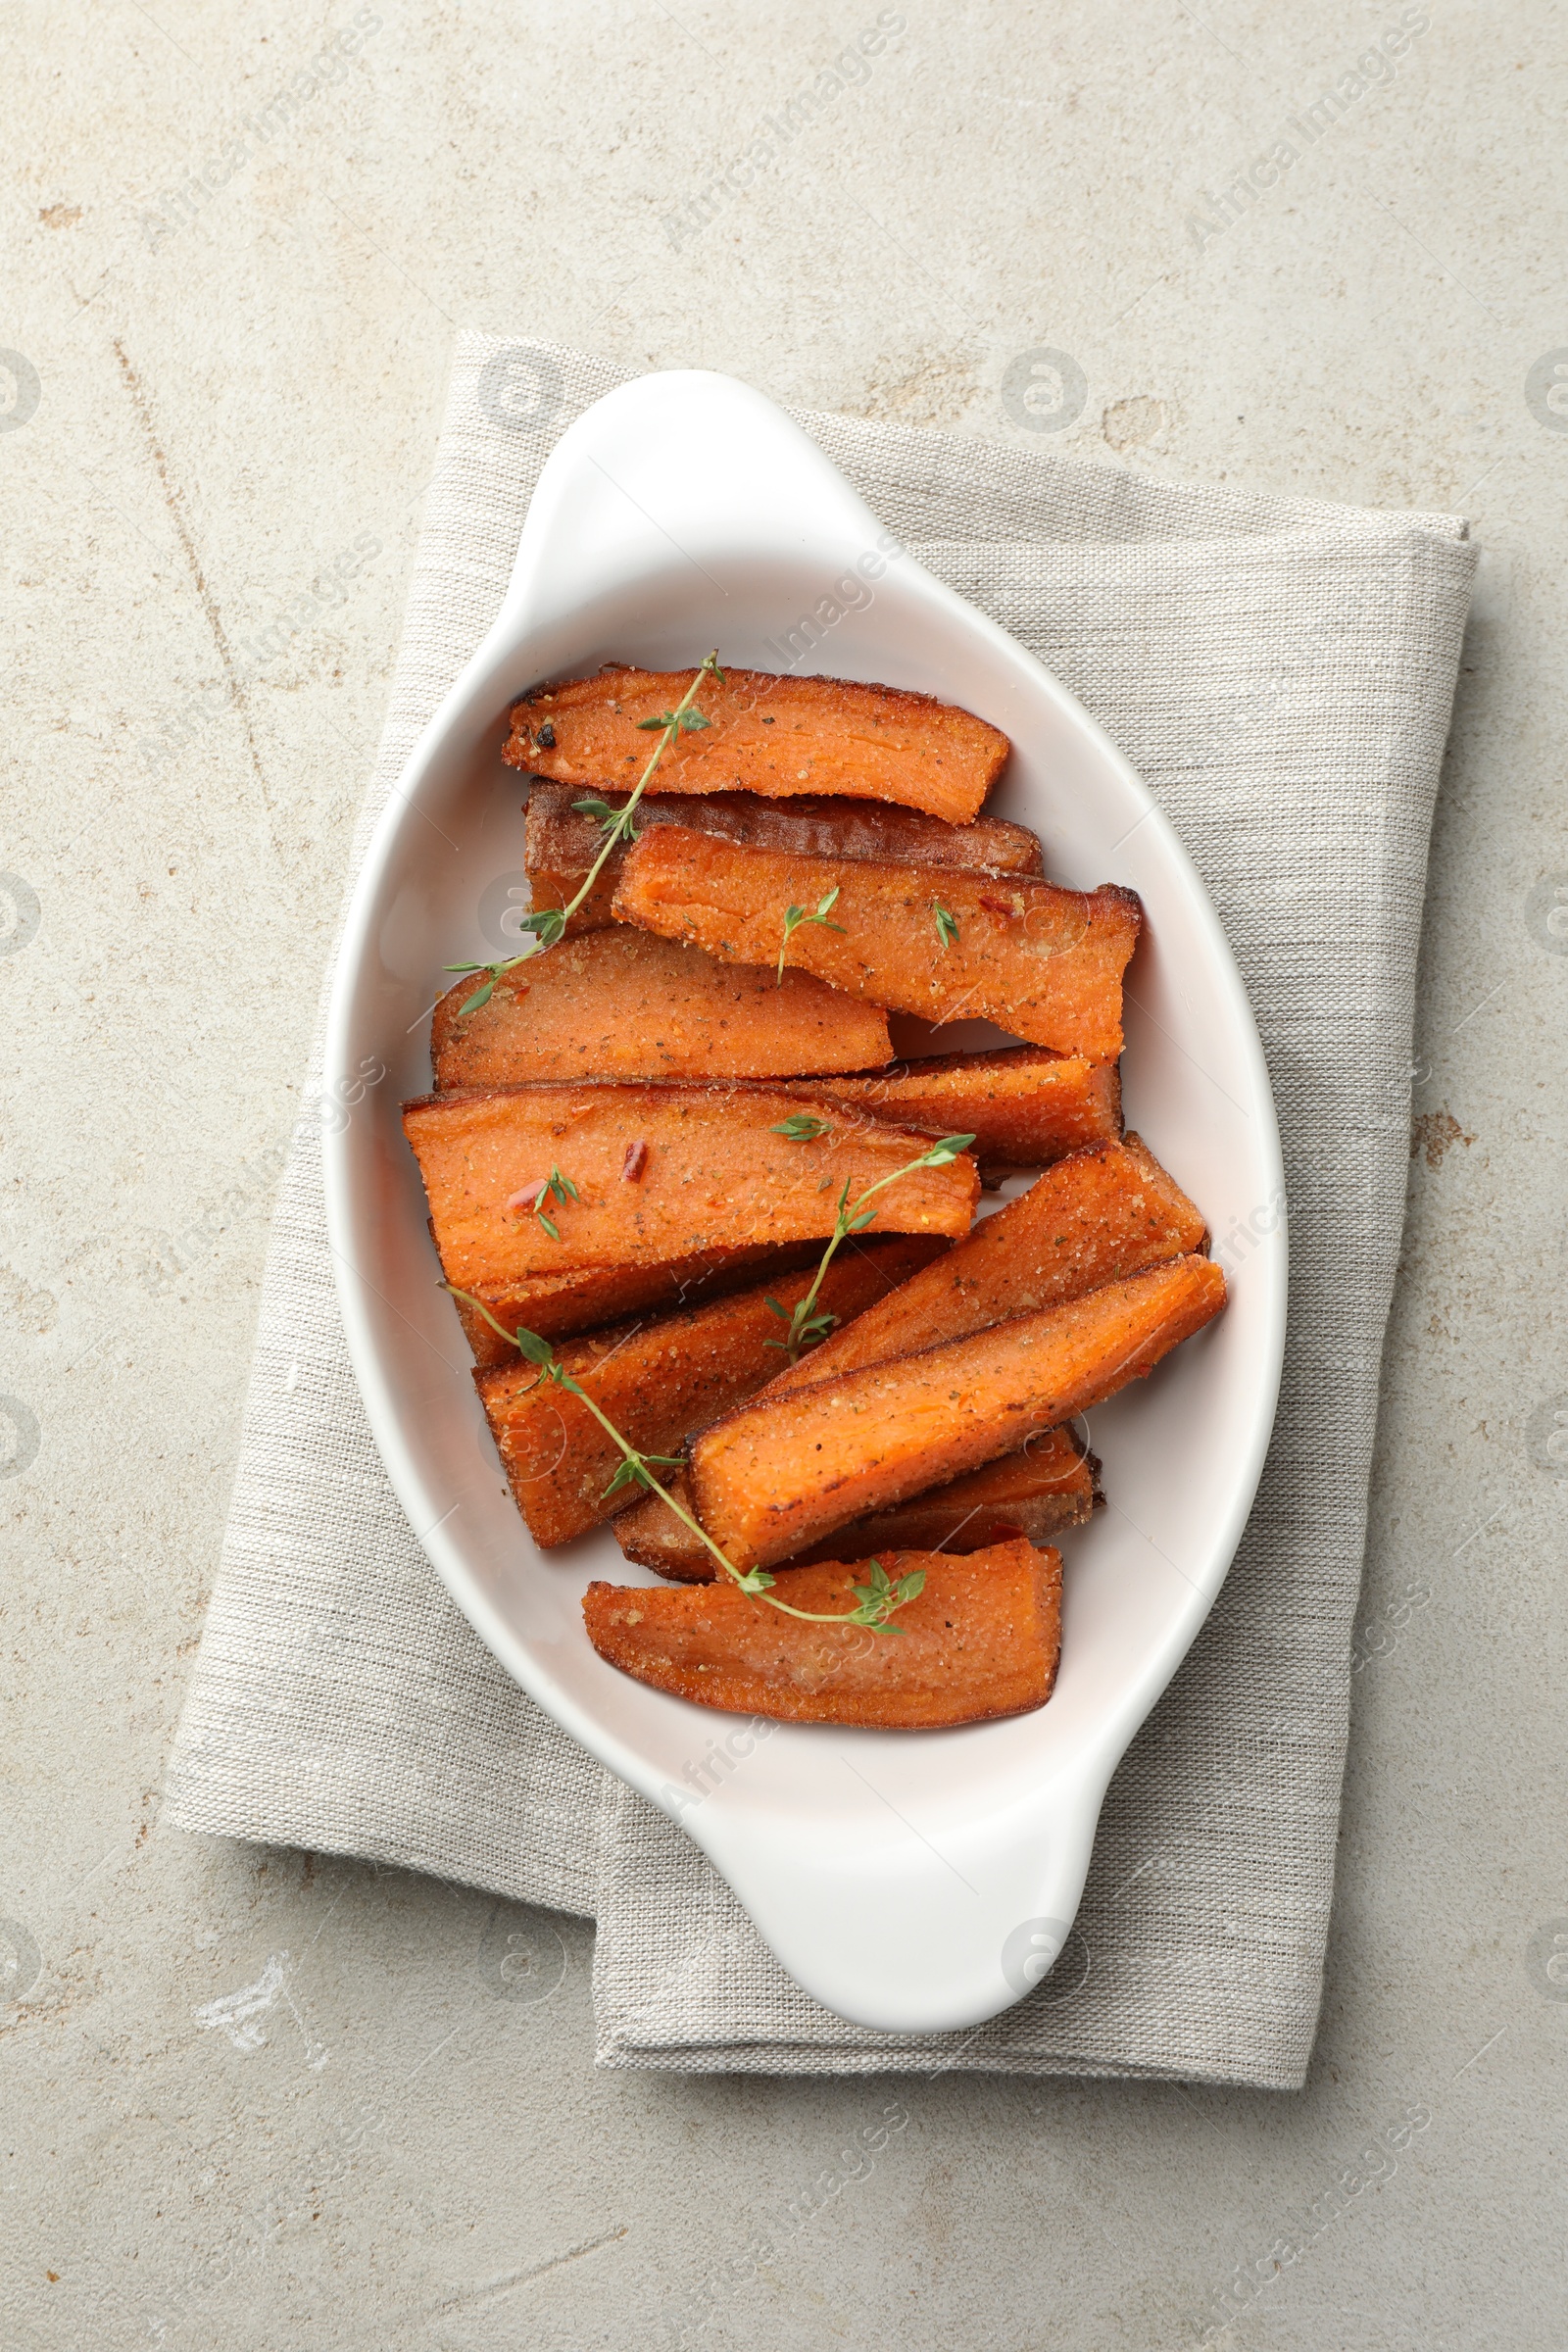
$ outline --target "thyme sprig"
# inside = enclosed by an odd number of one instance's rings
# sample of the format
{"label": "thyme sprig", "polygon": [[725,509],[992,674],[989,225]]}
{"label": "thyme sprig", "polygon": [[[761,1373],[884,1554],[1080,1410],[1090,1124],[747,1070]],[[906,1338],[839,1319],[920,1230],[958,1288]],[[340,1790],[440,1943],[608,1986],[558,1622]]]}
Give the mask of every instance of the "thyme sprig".
{"label": "thyme sprig", "polygon": [[608,832],[612,828],[618,828],[616,838],[634,841],[641,837],[640,830],[634,823],[619,824],[626,811],[622,809],[618,810],[600,797],[591,797],[571,804],[573,811],[593,817],[603,830]]}
{"label": "thyme sprig", "polygon": [[551,1239],[560,1242],[560,1231],[546,1211],[546,1203],[553,1200],[564,1206],[568,1199],[576,1202],[580,1198],[577,1186],[570,1178],[564,1176],[557,1165],[553,1165],[549,1176],[523,1188],[507,1202],[507,1208],[514,1213],[532,1212]]}
{"label": "thyme sprig", "polygon": [[875,1181],[851,1204],[849,1200],[850,1180],[846,1178],[838,1206],[834,1229],[809,1289],[789,1314],[772,1297],[765,1298],[766,1306],[790,1326],[786,1338],[763,1343],[786,1351],[793,1366],[807,1348],[817,1344],[837,1325],[837,1315],[816,1309],[816,1300],[829,1266],[842,1241],[871,1223],[876,1211],[867,1205],[888,1187],[919,1169],[949,1165],[976,1140],[974,1134],[958,1134],[942,1138],[914,1160]]}
{"label": "thyme sprig", "polygon": [[787,949],[794,932],[805,925],[817,924],[844,935],[845,927],[832,922],[828,918],[840,893],[840,887],[836,886],[822,898],[814,911],[808,911],[793,905],[786,909],[783,924],[783,934],[778,961],[778,986],[782,986]]}
{"label": "thyme sprig", "polygon": [[[641,798],[667,749],[683,733],[697,731],[712,723],[694,704],[705,677],[725,682],[715,650],[703,659],[683,698],[672,710],[636,722],[642,731],[659,730],[660,740],[628,800],[618,811],[602,800],[590,800],[573,806],[597,818],[605,835],[603,846],[573,899],[566,907],[534,909],[520,917],[517,930],[533,933],[539,949],[551,948],[564,936],[568,922],[590,893],[608,858],[620,841],[639,838],[633,819]],[[517,956],[491,962],[466,962],[442,967],[453,974],[486,973],[485,979],[459,1009],[460,1020],[488,1004],[497,980],[535,951],[525,950]]]}
{"label": "thyme sprig", "polygon": [[482,1300],[456,1286],[444,1284],[451,1295],[477,1310],[496,1333],[514,1347],[549,1381],[580,1400],[618,1448],[623,1459],[604,1494],[611,1494],[623,1485],[634,1485],[658,1494],[691,1533],[699,1539],[741,1591],[761,1598],[782,1613],[805,1622],[863,1626],[875,1632],[904,1634],[906,1629],[888,1623],[895,1611],[917,1597],[925,1582],[924,1570],[913,1571],[894,1582],[877,1559],[868,1560],[869,1582],[850,1588],[859,1595],[857,1607],[847,1612],[808,1612],[779,1598],[772,1590],[774,1578],[766,1569],[738,1570],[722,1548],[655,1474],[651,1464],[668,1465],[681,1458],[645,1453],[634,1447],[562,1363],[550,1342],[523,1328],[509,1332]]}
{"label": "thyme sprig", "polygon": [[[852,1590],[859,1595],[863,1609],[875,1607],[890,1612],[917,1597],[925,1583],[925,1570],[912,1570],[895,1582],[891,1579],[879,1558],[873,1556],[865,1564],[870,1572],[867,1585],[852,1585]],[[884,1622],[878,1626],[881,1631],[904,1635],[908,1629]]]}
{"label": "thyme sprig", "polygon": [[677,1468],[682,1464],[684,1457],[679,1455],[669,1456],[638,1452],[634,1450],[622,1460],[602,1492],[602,1498],[607,1499],[628,1486],[646,1487],[648,1483],[642,1475],[644,1466],[651,1463]]}

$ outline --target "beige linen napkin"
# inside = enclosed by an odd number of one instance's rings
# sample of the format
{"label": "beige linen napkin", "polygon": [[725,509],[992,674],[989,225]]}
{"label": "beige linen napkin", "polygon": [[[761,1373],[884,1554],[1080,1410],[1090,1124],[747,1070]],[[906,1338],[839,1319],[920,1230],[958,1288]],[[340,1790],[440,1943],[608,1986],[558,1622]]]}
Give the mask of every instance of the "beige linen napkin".
{"label": "beige linen napkin", "polygon": [[[1050,1979],[1007,2014],[967,2035],[889,2036],[844,2024],[793,1984],[709,1864],[674,1826],[570,1743],[504,1675],[445,1594],[385,1482],[344,1350],[323,1226],[318,1126],[298,1132],[279,1197],[231,1514],[215,1595],[168,1777],[166,1818],[186,1829],[375,1858],[598,1919],[595,1984],[601,2064],[716,2071],[858,2073],[910,2068],[1175,2076],[1287,2088],[1302,2082],[1320,2000],[1380,1356],[1403,1212],[1413,987],[1429,829],[1475,558],[1456,517],[1366,513],[1224,489],[1179,489],[1039,451],[808,415],[800,420],[911,552],[1042,658],[1085,702],[1149,782],[1205,878],[1250,992],[1277,1094],[1291,1206],[1292,1317],[1278,1425],[1252,1519],[1209,1623],[1111,1785],[1078,1925]],[[462,338],[376,775],[362,814],[354,861],[421,727],[498,607],[539,466],[562,429],[623,372],[561,348]],[[1222,1253],[1269,1244],[1244,1232],[1216,1240]]]}

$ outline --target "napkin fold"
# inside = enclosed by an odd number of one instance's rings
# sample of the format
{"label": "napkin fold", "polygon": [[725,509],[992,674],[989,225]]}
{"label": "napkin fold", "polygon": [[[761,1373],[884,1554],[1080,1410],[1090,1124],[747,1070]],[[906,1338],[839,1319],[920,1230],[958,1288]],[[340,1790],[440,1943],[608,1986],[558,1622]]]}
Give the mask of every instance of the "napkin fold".
{"label": "napkin fold", "polygon": [[[1347,509],[1225,488],[1176,487],[1040,451],[804,413],[798,419],[917,559],[1000,622],[1076,692],[1143,775],[1201,872],[1236,955],[1260,1027],[1279,1111],[1291,1213],[1291,1313],[1280,1410],[1256,1503],[1231,1573],[1192,1652],[1111,1782],[1077,1927],[1049,1978],[1014,2009],[967,2034],[889,2035],[846,2024],[792,1983],[712,1868],[676,1827],[569,1741],[503,1673],[440,1586],[385,1479],[346,1356],[324,1226],[318,1121],[296,1132],[277,1201],[231,1510],[213,1600],[166,1782],[165,1819],[186,1830],[374,1858],[596,1919],[597,2060],[607,2066],[768,2073],[971,2070],[1184,2078],[1286,2088],[1303,2082],[1321,1995],[1381,1349],[1400,1237],[1406,1169],[1412,1000],[1430,825],[1476,557],[1458,517]],[[538,471],[561,430],[626,372],[566,349],[469,334],[460,339],[377,769],[360,817],[353,865],[423,725],[495,615]],[[1272,1203],[1214,1244],[1223,1261],[1274,1246]]]}

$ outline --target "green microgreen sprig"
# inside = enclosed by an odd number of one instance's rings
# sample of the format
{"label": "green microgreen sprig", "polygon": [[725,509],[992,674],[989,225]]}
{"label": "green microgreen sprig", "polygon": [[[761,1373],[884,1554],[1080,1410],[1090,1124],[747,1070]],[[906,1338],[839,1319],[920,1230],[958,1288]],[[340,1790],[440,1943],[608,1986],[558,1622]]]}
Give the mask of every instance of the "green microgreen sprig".
{"label": "green microgreen sprig", "polygon": [[937,930],[944,952],[959,939],[959,929],[956,919],[950,910],[939,902],[932,902]]}
{"label": "green microgreen sprig", "polygon": [[785,1615],[807,1622],[863,1626],[875,1632],[905,1633],[888,1622],[895,1611],[917,1597],[924,1585],[924,1571],[913,1571],[893,1583],[878,1560],[868,1560],[869,1582],[850,1588],[859,1595],[857,1607],[847,1612],[813,1612],[801,1609],[775,1595],[773,1576],[765,1569],[738,1570],[722,1548],[655,1474],[651,1464],[668,1465],[680,1458],[644,1453],[632,1446],[563,1364],[549,1341],[523,1328],[509,1332],[480,1299],[456,1286],[444,1285],[452,1295],[477,1310],[494,1330],[556,1386],[579,1398],[621,1452],[622,1460],[605,1494],[633,1484],[660,1496],[688,1530],[699,1539],[741,1591],[762,1598]]}
{"label": "green microgreen sprig", "polygon": [[797,906],[789,906],[784,916],[783,933],[778,962],[778,986],[782,986],[786,954],[790,940],[797,929],[806,925],[818,924],[843,935],[846,928],[827,919],[841,892],[838,885],[822,898],[814,911],[808,911]]}
{"label": "green microgreen sprig", "polygon": [[[633,816],[645,791],[666,750],[682,734],[707,727],[712,722],[693,705],[705,677],[726,682],[714,650],[702,661],[685,695],[673,710],[636,723],[642,731],[660,730],[660,739],[632,794],[618,811],[601,799],[573,805],[596,817],[605,833],[604,843],[575,896],[566,907],[536,909],[520,917],[517,929],[533,933],[539,949],[553,947],[564,936],[568,922],[590,893],[612,850],[622,841],[639,838]],[[489,1002],[497,980],[535,951],[526,950],[518,956],[492,962],[468,962],[444,966],[447,971],[460,974],[483,972],[487,977],[460,1008],[458,1018],[464,1018]]]}
{"label": "green microgreen sprig", "polygon": [[829,1131],[831,1122],[807,1113],[793,1114],[784,1121],[772,1127],[769,1131],[793,1142],[810,1142]]}
{"label": "green microgreen sprig", "polygon": [[763,1343],[786,1351],[793,1366],[807,1348],[818,1344],[834,1327],[839,1319],[829,1312],[817,1310],[816,1301],[829,1265],[842,1241],[871,1223],[876,1211],[867,1205],[889,1186],[919,1169],[949,1165],[977,1139],[971,1133],[943,1137],[917,1158],[872,1183],[851,1205],[849,1200],[850,1183],[847,1178],[841,1194],[833,1232],[809,1289],[789,1314],[774,1298],[765,1298],[765,1304],[790,1326],[785,1340]]}

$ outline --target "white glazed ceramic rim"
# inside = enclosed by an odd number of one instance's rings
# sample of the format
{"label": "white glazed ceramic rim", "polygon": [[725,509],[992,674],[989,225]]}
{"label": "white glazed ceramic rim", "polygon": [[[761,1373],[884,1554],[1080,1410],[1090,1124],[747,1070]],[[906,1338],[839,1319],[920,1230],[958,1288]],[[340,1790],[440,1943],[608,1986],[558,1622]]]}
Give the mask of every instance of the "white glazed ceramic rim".
{"label": "white glazed ceramic rim", "polygon": [[[498,621],[420,738],[376,829],[356,887],[330,997],[327,1083],[384,1064],[389,1074],[324,1141],[327,1222],[350,1354],[387,1473],[433,1565],[475,1630],[529,1695],[571,1737],[682,1826],[722,1872],[780,1961],[808,1992],[848,2019],[892,2033],[971,2027],[1031,1991],[1066,1937],[1082,1889],[1101,1801],[1111,1772],[1193,1642],[1229,1564],[1254,1495],[1272,1424],[1285,1333],[1286,1255],[1279,1142],[1261,1047],[1230,950],[1192,864],[1126,760],[1041,663],[904,552],[806,435],[761,396],[730,378],[687,370],[643,378],[603,399],[564,434],[543,469]],[[546,1557],[532,1544],[506,1491],[426,1232],[422,1191],[397,1118],[399,1099],[428,1090],[428,1010],[447,961],[496,953],[478,928],[483,889],[522,863],[519,780],[498,760],[505,706],[528,684],[616,660],[679,667],[712,645],[736,665],[808,670],[917,688],[965,705],[1006,730],[1015,749],[994,807],[1042,833],[1052,874],[1074,885],[1121,881],[1143,894],[1150,931],[1128,977],[1127,1115],[1208,1214],[1233,1290],[1226,1315],[1092,1420],[1110,1506],[1063,1544],[1069,1561],[1061,1672],[1051,1703],[1035,1715],[945,1734],[906,1735],[745,1724],[646,1690],[602,1663],[585,1641],[578,1604],[587,1581],[658,1582],[625,1564],[608,1531]]]}

